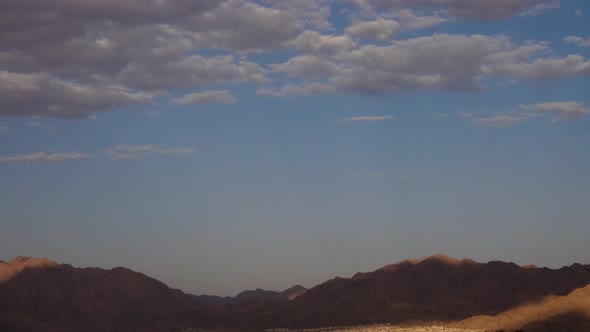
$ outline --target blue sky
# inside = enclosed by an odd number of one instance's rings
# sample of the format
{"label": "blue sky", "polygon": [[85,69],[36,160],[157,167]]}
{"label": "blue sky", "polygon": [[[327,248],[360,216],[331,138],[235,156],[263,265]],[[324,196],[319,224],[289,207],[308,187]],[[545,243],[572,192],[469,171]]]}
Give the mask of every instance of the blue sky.
{"label": "blue sky", "polygon": [[590,234],[590,96],[590,26],[588,1],[501,0],[496,2],[447,0],[265,1],[251,2],[235,0],[201,3],[186,1],[97,1],[1,4],[3,16],[18,18],[0,26],[0,258],[6,260],[18,255],[42,256],[79,266],[127,266],[189,292],[229,295],[250,288],[284,289],[298,283],[309,287],[329,278],[371,270],[405,258],[440,253],[484,261],[497,259],[555,267],[589,261],[586,234]]}

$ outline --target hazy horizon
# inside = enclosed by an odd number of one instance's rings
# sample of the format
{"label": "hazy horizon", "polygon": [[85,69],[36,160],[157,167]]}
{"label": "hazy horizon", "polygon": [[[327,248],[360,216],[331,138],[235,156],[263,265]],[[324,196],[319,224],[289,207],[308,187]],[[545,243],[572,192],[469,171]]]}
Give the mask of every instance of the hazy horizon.
{"label": "hazy horizon", "polygon": [[590,2],[581,0],[423,1],[338,0],[108,1],[58,1],[0,2],[0,251],[3,261],[18,256],[45,257],[75,266],[128,267],[192,294],[234,295],[243,290],[258,288],[280,290],[299,284],[309,287],[336,276],[347,277],[405,259],[438,253],[481,261],[499,260],[557,268],[577,262],[590,263],[587,236],[590,232]]}

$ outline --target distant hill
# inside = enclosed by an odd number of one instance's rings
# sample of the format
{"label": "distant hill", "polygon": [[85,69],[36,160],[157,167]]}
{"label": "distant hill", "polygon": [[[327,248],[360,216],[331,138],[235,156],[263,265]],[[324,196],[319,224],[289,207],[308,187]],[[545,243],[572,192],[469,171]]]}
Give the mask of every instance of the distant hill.
{"label": "distant hill", "polygon": [[0,326],[16,326],[21,328],[14,330],[48,331],[53,327],[82,326],[81,330],[90,331],[109,330],[113,323],[121,325],[141,325],[161,317],[188,310],[195,310],[203,306],[192,297],[179,290],[172,289],[161,282],[137,272],[121,267],[106,270],[98,268],[75,268],[69,265],[61,265],[47,259],[39,259],[27,257],[17,257],[8,263],[0,262]]}
{"label": "distant hill", "polygon": [[205,304],[211,305],[218,304],[239,304],[244,302],[266,300],[275,300],[277,301],[292,300],[305,293],[307,289],[299,284],[281,292],[259,289],[242,291],[234,297],[230,297],[228,296],[224,297],[212,295],[200,295],[194,297]]}
{"label": "distant hill", "polygon": [[108,270],[96,268],[76,268],[45,259],[17,258],[8,263],[0,262],[0,329],[8,331],[104,331],[111,329],[113,323],[128,330],[151,331],[181,327],[210,328],[214,327],[259,328],[350,326],[380,323],[407,324],[457,324],[467,327],[480,327],[503,326],[509,327],[526,326],[526,331],[546,331],[547,326],[585,326],[589,319],[588,301],[590,289],[590,265],[575,264],[558,269],[541,268],[497,261],[486,263],[478,263],[470,259],[458,260],[441,254],[419,259],[412,259],[385,266],[372,272],[358,273],[351,278],[334,278],[307,290],[299,285],[281,292],[263,290],[245,291],[234,297],[196,296],[183,293],[147,276],[121,267]]}

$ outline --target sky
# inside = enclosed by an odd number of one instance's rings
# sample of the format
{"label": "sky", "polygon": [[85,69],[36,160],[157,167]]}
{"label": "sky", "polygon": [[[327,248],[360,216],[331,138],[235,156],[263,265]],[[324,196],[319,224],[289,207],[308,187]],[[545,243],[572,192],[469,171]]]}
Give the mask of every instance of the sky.
{"label": "sky", "polygon": [[129,267],[190,293],[229,295],[255,288],[282,290],[298,283],[309,287],[336,276],[347,277],[408,258],[439,253],[482,261],[499,260],[553,267],[590,262],[587,237],[590,232],[590,2],[583,0],[341,0],[190,1],[186,0],[86,0],[22,1],[0,0],[0,258],[6,261],[18,255],[45,257],[77,266]]}

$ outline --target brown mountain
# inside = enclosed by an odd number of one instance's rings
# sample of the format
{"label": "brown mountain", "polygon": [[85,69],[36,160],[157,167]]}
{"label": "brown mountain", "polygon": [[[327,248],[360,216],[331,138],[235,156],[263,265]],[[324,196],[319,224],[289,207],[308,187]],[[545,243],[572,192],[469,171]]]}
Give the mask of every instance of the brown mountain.
{"label": "brown mountain", "polygon": [[[505,322],[508,317],[518,317],[528,310],[526,306],[537,303],[535,311],[546,307],[557,315],[542,313],[529,314],[529,319],[505,327],[524,326],[541,330],[546,326],[564,326],[573,322],[581,326],[587,322],[587,312],[580,298],[587,299],[590,280],[590,265],[576,264],[558,269],[541,268],[530,266],[522,267],[512,263],[499,262],[479,263],[469,259],[458,260],[442,255],[399,262],[368,273],[358,273],[351,278],[334,278],[306,291],[299,287],[280,293],[283,299],[299,292],[304,293],[288,301],[279,301],[268,291],[244,293],[243,298],[249,299],[236,304],[228,303],[209,305],[201,304],[195,297],[170,288],[158,281],[136,272],[123,268],[107,270],[95,268],[76,268],[46,260],[20,258],[0,265],[0,331],[103,331],[109,329],[113,321],[119,326],[146,332],[152,328],[189,327],[226,327],[249,328],[346,326],[379,323],[394,323],[409,324],[455,322],[473,327],[498,326],[497,321]],[[556,303],[565,310],[557,311]]]}
{"label": "brown mountain", "polygon": [[549,295],[541,300],[514,307],[500,314],[493,316],[475,316],[451,325],[466,328],[484,328],[488,330],[515,330],[520,329],[530,332],[581,331],[590,331],[590,285],[577,289],[564,296]]}
{"label": "brown mountain", "polygon": [[107,270],[96,268],[75,268],[69,265],[61,265],[46,259],[36,259],[28,257],[17,257],[8,263],[0,262],[0,327],[4,327],[1,331],[8,331],[10,326],[19,331],[50,331],[56,330],[89,331],[108,330],[114,322],[118,325],[143,325],[161,317],[188,310],[194,311],[201,306],[196,300],[180,291],[172,289],[154,279],[122,267]]}
{"label": "brown mountain", "polygon": [[359,273],[351,278],[335,278],[313,288],[292,301],[249,310],[237,307],[232,317],[239,317],[239,324],[252,324],[259,327],[299,327],[344,326],[380,323],[391,323],[456,321],[479,315],[497,315],[513,307],[532,301],[538,301],[549,295],[565,295],[590,283],[590,265],[576,264],[558,269],[522,267],[515,264],[496,261],[485,263],[478,263],[470,259],[458,260],[442,255],[436,255],[420,259],[403,261],[397,264],[389,265],[370,273]]}
{"label": "brown mountain", "polygon": [[242,291],[234,297],[228,296],[224,297],[212,295],[201,295],[195,296],[201,303],[210,305],[227,304],[238,304],[246,302],[271,300],[278,301],[292,300],[305,293],[307,289],[299,284],[281,292],[261,289]]}

